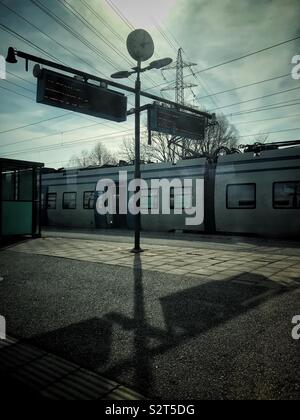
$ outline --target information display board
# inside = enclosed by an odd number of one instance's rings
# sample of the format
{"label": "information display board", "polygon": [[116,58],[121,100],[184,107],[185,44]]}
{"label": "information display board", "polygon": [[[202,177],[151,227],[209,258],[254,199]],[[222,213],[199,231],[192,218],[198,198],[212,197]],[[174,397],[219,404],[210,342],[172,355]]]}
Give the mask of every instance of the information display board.
{"label": "information display board", "polygon": [[127,98],[124,94],[105,88],[52,71],[44,69],[40,73],[38,77],[37,92],[37,102],[40,103],[76,112],[117,122],[122,122],[127,120]]}
{"label": "information display board", "polygon": [[189,139],[203,139],[205,134],[206,119],[198,115],[180,111],[171,108],[167,108],[156,104],[148,108],[148,124],[149,130]]}

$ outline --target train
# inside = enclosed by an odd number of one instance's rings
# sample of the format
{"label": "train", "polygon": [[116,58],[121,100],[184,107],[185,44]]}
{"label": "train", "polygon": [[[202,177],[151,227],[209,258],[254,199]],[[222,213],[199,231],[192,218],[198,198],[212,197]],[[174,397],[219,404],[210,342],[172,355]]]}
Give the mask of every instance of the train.
{"label": "train", "polygon": [[[173,203],[170,214],[162,214],[161,210],[152,214],[141,214],[141,230],[159,232],[189,232],[213,234],[223,234],[283,238],[300,238],[300,147],[294,147],[250,149],[244,153],[222,154],[212,159],[205,157],[181,160],[175,163],[149,163],[141,166],[142,177],[147,183],[155,179],[192,179],[192,186],[184,193],[188,201],[195,204],[197,180],[201,180],[204,186],[203,195],[203,206],[204,216],[198,225],[186,226],[186,213],[178,214],[174,209],[174,199],[176,202],[176,191],[169,195]],[[123,164],[113,167],[95,167],[48,170],[42,174],[42,218],[44,226],[95,229],[134,229],[134,216],[130,214],[112,214],[100,215],[96,209],[98,181],[102,179],[112,179],[117,185],[116,199],[119,200],[118,183],[120,171],[126,172],[129,180],[134,178],[134,165],[123,166]],[[162,198],[162,191],[157,191],[157,206],[161,206]]]}

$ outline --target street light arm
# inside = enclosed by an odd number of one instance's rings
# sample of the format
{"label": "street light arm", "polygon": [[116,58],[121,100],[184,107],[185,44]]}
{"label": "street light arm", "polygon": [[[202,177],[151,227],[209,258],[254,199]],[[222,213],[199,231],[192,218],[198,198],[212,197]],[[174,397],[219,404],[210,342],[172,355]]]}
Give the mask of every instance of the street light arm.
{"label": "street light arm", "polygon": [[[86,80],[93,80],[125,91],[131,93],[135,93],[135,88],[125,85],[90,74],[58,63],[54,62],[11,48],[9,52],[11,53],[7,61],[13,63],[15,57],[23,58],[27,62],[29,61],[60,70],[64,72],[83,77]],[[141,96],[145,97],[154,101],[165,103],[170,105],[176,108],[176,107],[210,119],[212,118],[212,114],[203,111],[199,111],[184,105],[179,105],[173,101],[162,98],[144,91],[141,91]]]}

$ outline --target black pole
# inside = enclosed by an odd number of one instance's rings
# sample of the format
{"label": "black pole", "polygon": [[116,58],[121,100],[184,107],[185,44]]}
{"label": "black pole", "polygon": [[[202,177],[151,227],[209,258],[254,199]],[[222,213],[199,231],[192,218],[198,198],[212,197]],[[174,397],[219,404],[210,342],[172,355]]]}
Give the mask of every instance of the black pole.
{"label": "black pole", "polygon": [[[139,61],[137,65],[137,77],[135,85],[135,180],[141,180],[140,157],[140,113],[141,91],[141,81],[140,77],[141,71],[141,62]],[[141,221],[140,204],[140,199],[138,205],[138,212],[135,216],[135,242],[134,249],[131,251],[134,253],[138,253],[143,252],[140,246]],[[140,187],[138,187],[136,192],[140,191]]]}
{"label": "black pole", "polygon": [[0,242],[2,238],[2,217],[3,193],[3,184],[2,184],[4,181],[2,177],[3,177],[2,171],[2,167],[0,164]]}

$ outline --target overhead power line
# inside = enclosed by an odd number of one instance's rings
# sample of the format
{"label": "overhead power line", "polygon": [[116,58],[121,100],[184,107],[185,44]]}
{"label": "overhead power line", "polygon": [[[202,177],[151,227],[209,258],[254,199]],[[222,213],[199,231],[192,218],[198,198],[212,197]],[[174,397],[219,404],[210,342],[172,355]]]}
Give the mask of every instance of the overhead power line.
{"label": "overhead power line", "polygon": [[[111,66],[115,70],[119,70],[119,68],[109,56],[102,51],[94,44],[69,25],[61,18],[46,6],[38,0],[30,0],[34,5],[42,11],[75,38],[78,40],[101,59]],[[99,38],[103,37],[96,28],[92,25],[75,9],[68,3],[61,0],[58,0],[66,10],[76,17],[87,27],[95,33],[96,32]],[[122,55],[121,51],[117,51],[118,56]],[[151,83],[154,83],[149,76],[147,76]],[[110,45],[109,48],[113,48]]]}
{"label": "overhead power line", "polygon": [[9,74],[14,77],[26,82],[26,83],[30,84],[34,86],[36,86],[36,84],[18,75],[7,70],[6,69],[6,73]]}
{"label": "overhead power line", "polygon": [[[4,156],[12,156],[17,155],[21,153],[25,153],[44,152],[54,150],[67,148],[71,146],[80,144],[85,143],[99,141],[104,141],[111,138],[119,138],[127,135],[134,132],[133,128],[128,130],[125,130],[121,132],[119,131],[114,132],[107,135],[101,135],[90,137],[80,139],[68,142],[62,144],[61,142],[46,146],[41,146],[33,148],[28,148],[7,153],[4,154]],[[146,128],[141,131],[146,132]]]}
{"label": "overhead power line", "polygon": [[31,89],[24,87],[18,84],[13,82],[6,79],[5,80],[5,84],[7,83],[12,85],[21,89],[23,89],[31,93],[34,93]]}
{"label": "overhead power line", "polygon": [[[63,118],[71,114],[70,112],[54,117],[45,119],[37,122],[21,126],[6,130],[0,132],[0,134],[4,134],[22,129],[34,126],[47,122],[55,120],[61,118]],[[0,145],[3,146],[5,145]]]}
{"label": "overhead power line", "polygon": [[100,33],[95,26],[90,23],[79,11],[74,8],[71,4],[64,0],[57,0],[66,10],[74,16],[95,35],[100,40],[120,57],[121,57],[126,61],[128,65],[132,67],[133,63],[125,56],[123,52],[114,46],[107,37]]}
{"label": "overhead power line", "polygon": [[73,29],[67,24],[58,16],[46,6],[39,1],[37,0],[30,0],[33,4],[41,10],[74,37],[80,41],[80,42],[97,55],[100,59],[105,61],[115,69],[117,69],[117,68],[113,63],[109,57],[107,56],[94,45],[85,38],[77,31]]}
{"label": "overhead power line", "polygon": [[[66,10],[74,16],[98,38],[102,42],[120,58],[124,60],[131,69],[134,65],[130,59],[118,48],[105,36],[93,25],[77,10],[69,3],[65,0],[57,0]],[[149,75],[145,75],[151,83],[155,83]],[[114,66],[116,70],[119,66]]]}
{"label": "overhead power line", "polygon": [[110,0],[105,0],[106,2],[114,11],[121,19],[130,30],[135,30],[135,28],[131,23],[124,15],[116,5]]}
{"label": "overhead power line", "polygon": [[155,26],[163,38],[170,47],[170,48],[176,52],[177,55],[178,50],[171,40],[170,39],[159,23],[157,22]]}
{"label": "overhead power line", "polygon": [[253,134],[248,135],[244,135],[238,136],[241,138],[252,137],[260,135],[274,134],[279,133],[287,132],[291,131],[295,131],[300,130],[300,127],[296,128],[292,128],[280,130],[264,132],[261,132]]}
{"label": "overhead power line", "polygon": [[[234,62],[241,60],[245,58],[250,57],[255,55],[272,49],[286,44],[294,41],[300,39],[300,36],[296,36],[298,37],[291,38],[282,42],[274,44],[268,47],[261,49],[255,51],[235,58],[226,61],[212,66],[207,67],[196,72],[195,73],[195,74],[199,74],[210,70],[215,69]],[[172,81],[168,81],[161,83],[150,88],[148,90],[160,87],[170,83],[172,83]],[[190,75],[185,75],[184,78],[192,76],[194,74],[188,74]]]}
{"label": "overhead power line", "polygon": [[90,124],[91,125],[86,125],[67,130],[59,131],[53,134],[36,137],[27,138],[19,141],[7,144],[1,144],[2,147],[9,147],[14,145],[21,144],[37,140],[39,140],[47,138],[55,137],[59,135],[63,136],[65,134],[77,131],[94,127],[108,125],[108,123],[104,121],[102,121],[102,122]]}
{"label": "overhead power line", "polygon": [[81,0],[81,1],[90,12],[107,28],[110,32],[114,34],[116,38],[117,38],[122,42],[124,42],[124,38],[116,31],[114,29],[100,14],[86,1],[85,0]]}
{"label": "overhead power line", "polygon": [[2,89],[15,94],[24,98],[26,98],[26,99],[31,101],[32,103],[33,99],[32,98],[26,95],[16,92],[13,90],[0,85],[0,89]]}
{"label": "overhead power line", "polygon": [[300,101],[300,98],[285,102],[280,102],[272,105],[268,105],[261,107],[254,108],[229,114],[226,114],[225,117],[233,117],[246,114],[270,110],[283,108],[286,107],[298,105],[300,104],[300,102],[295,102],[296,100]]}
{"label": "overhead power line", "polygon": [[92,68],[100,74],[105,75],[101,71],[94,67],[89,63],[76,54],[71,50],[47,33],[43,31],[38,27],[23,16],[10,7],[5,4],[1,1],[0,0],[0,4],[4,7],[8,9],[9,11],[17,16],[39,32],[52,41],[57,45],[66,51],[77,59],[78,59],[88,66]]}
{"label": "overhead power line", "polygon": [[[25,98],[31,102],[34,102],[34,99],[28,96],[15,91],[6,87],[0,85],[0,89],[2,89],[10,92],[21,97]],[[15,131],[19,129],[19,128],[15,128],[0,132],[0,135],[6,133],[6,132]],[[83,114],[80,114],[80,118],[82,118],[92,121],[89,117]],[[63,114],[62,117],[67,115],[71,115],[75,113],[72,111],[71,111],[66,114]],[[110,122],[104,122],[103,124],[112,126],[112,123]],[[129,98],[132,95],[128,95]],[[25,127],[20,127],[20,128],[24,128]],[[131,105],[130,102],[129,104]],[[43,122],[42,120],[41,122]]]}
{"label": "overhead power line", "polygon": [[249,87],[251,87],[264,83],[288,77],[290,77],[290,73],[287,74],[270,78],[255,82],[247,84],[233,88],[218,92],[215,93],[211,95],[201,96],[197,96],[197,99],[203,99],[208,98],[212,96],[223,94]]}
{"label": "overhead power line", "polygon": [[291,38],[287,40],[272,45],[255,51],[229,60],[206,68],[201,70],[197,71],[197,74],[204,72],[235,62],[255,55],[272,49],[286,44],[294,41],[300,39],[300,36],[296,36],[298,37]]}
{"label": "overhead power line", "polygon": [[56,62],[58,61],[62,64],[66,64],[63,61],[55,57],[34,43],[10,28],[0,22],[0,28],[4,31],[22,41],[26,43],[31,47],[37,50],[41,53],[45,55]]}
{"label": "overhead power line", "polygon": [[293,91],[300,89],[300,86],[297,87],[285,90],[270,94],[265,95],[247,100],[231,104],[226,105],[210,110],[211,111],[216,111],[220,109],[223,109],[228,107],[235,106],[247,103],[254,101],[259,100],[270,97],[285,93]]}
{"label": "overhead power line", "polygon": [[292,114],[280,117],[276,117],[261,119],[257,120],[241,121],[236,122],[234,123],[238,125],[247,124],[256,123],[269,121],[274,120],[286,119],[290,119],[295,118],[300,116],[300,113],[296,113],[298,114]]}

